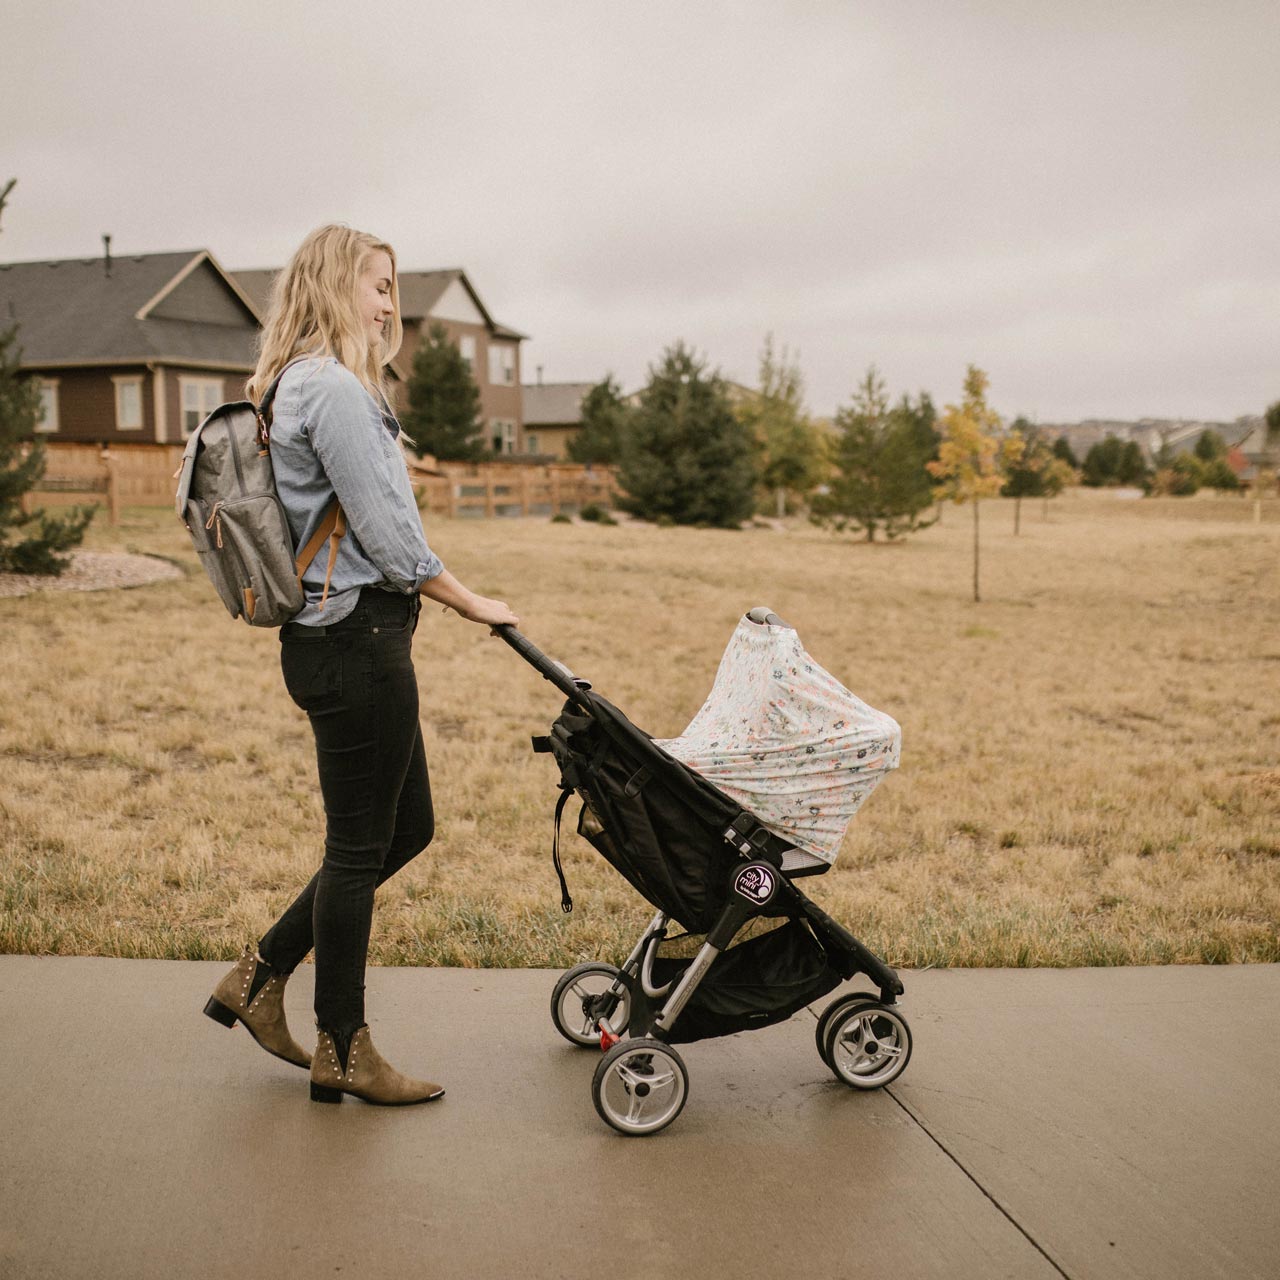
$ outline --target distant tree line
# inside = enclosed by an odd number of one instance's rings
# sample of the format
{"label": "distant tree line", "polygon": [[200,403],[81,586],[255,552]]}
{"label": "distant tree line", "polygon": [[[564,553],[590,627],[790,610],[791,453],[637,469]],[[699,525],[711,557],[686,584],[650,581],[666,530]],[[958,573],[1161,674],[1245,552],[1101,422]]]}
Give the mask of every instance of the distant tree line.
{"label": "distant tree line", "polygon": [[[1078,460],[1066,438],[1055,438],[1023,416],[1006,425],[987,403],[988,376],[974,365],[967,370],[961,402],[938,411],[928,391],[892,397],[878,370],[872,365],[830,422],[816,421],[806,410],[799,358],[767,336],[760,356],[756,388],[732,385],[689,345],[677,340],[649,367],[646,387],[629,398],[611,373],[589,390],[580,404],[580,428],[567,448],[574,462],[616,467],[622,510],[657,523],[732,528],[755,516],[806,512],[821,528],[855,533],[869,542],[899,539],[938,521],[943,501],[973,504],[976,589],[978,502],[995,494],[1014,499],[1014,533],[1021,532],[1022,498],[1052,499],[1070,485],[1140,487],[1151,493],[1187,495],[1205,486],[1226,491],[1240,486],[1220,434],[1205,431],[1190,453],[1163,448],[1150,463],[1136,443],[1108,435]],[[477,460],[487,453],[479,425],[479,395],[470,369],[443,327],[433,324],[415,355],[402,425],[415,448],[443,459]],[[1267,410],[1269,438],[1280,453],[1279,402]]]}

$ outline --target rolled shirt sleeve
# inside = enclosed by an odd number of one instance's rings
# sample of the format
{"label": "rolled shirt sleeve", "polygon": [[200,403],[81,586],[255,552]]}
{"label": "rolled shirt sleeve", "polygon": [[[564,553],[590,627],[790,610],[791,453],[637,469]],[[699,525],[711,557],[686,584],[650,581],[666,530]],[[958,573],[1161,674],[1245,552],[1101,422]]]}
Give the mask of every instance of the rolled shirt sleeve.
{"label": "rolled shirt sleeve", "polygon": [[345,514],[347,524],[371,562],[382,572],[388,584],[404,592],[416,592],[423,583],[439,575],[445,567],[427,543],[403,455],[376,402],[350,371],[331,359],[302,382],[299,408],[300,426],[321,463]]}

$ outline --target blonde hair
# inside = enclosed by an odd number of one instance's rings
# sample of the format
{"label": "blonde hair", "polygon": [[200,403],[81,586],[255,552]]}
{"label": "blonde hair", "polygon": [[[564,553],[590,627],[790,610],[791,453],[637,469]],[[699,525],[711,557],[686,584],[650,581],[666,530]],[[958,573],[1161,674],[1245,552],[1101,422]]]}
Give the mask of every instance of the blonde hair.
{"label": "blonde hair", "polygon": [[[331,355],[352,372],[375,398],[388,394],[384,370],[399,350],[403,338],[395,255],[391,246],[366,233],[332,223],[312,231],[273,281],[268,309],[258,343],[259,355],[256,368],[246,387],[248,396],[257,404],[276,375],[292,360],[303,355]],[[371,255],[385,252],[392,262],[390,293],[393,312],[376,344],[371,345],[359,318],[357,290],[361,274]]]}

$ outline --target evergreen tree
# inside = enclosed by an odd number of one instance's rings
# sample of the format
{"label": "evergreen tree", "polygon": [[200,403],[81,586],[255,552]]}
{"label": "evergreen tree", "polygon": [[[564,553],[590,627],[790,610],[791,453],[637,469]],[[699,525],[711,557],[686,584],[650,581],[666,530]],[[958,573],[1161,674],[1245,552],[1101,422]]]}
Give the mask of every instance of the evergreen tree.
{"label": "evergreen tree", "polygon": [[609,374],[603,381],[593,386],[583,398],[580,411],[581,428],[568,445],[568,454],[573,461],[588,465],[596,464],[613,465],[620,460],[623,439],[631,410],[621,397],[621,388]]}
{"label": "evergreen tree", "polygon": [[825,493],[813,496],[813,522],[841,531],[850,527],[864,531],[870,543],[881,529],[890,541],[935,522],[923,517],[933,502],[932,486],[927,467],[938,439],[931,425],[934,413],[931,400],[923,394],[917,407],[905,396],[899,405],[890,410],[884,384],[875,366],[869,368],[850,405],[837,411],[835,425],[840,434],[835,447],[836,474]]}
{"label": "evergreen tree", "polygon": [[[21,375],[16,326],[0,331],[0,572],[58,575],[68,566],[70,560],[60,554],[80,544],[95,508],[75,508],[59,518],[40,510],[27,514],[23,512],[23,498],[44,476],[46,461],[44,442],[33,436],[41,414],[38,384],[33,379]],[[0,194],[0,213],[14,184],[11,180]]]}
{"label": "evergreen tree", "polygon": [[751,438],[734,414],[722,379],[680,341],[665,351],[658,367],[650,367],[650,380],[629,425],[622,452],[619,480],[624,492],[619,501],[621,508],[645,519],[733,528],[753,513],[756,476]]}
{"label": "evergreen tree", "polygon": [[1196,457],[1203,462],[1208,463],[1218,459],[1225,459],[1228,450],[1224,438],[1214,430],[1206,430],[1198,438],[1193,450]]}
{"label": "evergreen tree", "polygon": [[1140,448],[1135,441],[1122,442],[1118,437],[1108,435],[1104,440],[1093,445],[1086,455],[1082,469],[1082,483],[1094,487],[1119,485],[1126,486],[1143,485],[1147,477],[1147,467]]}
{"label": "evergreen tree", "polygon": [[1135,441],[1127,441],[1121,450],[1117,475],[1119,483],[1124,486],[1136,486],[1145,484],[1148,469],[1140,447]]}
{"label": "evergreen tree", "polygon": [[1104,440],[1091,446],[1087,452],[1082,467],[1082,483],[1091,487],[1100,487],[1117,483],[1122,443],[1116,436],[1108,435]]}
{"label": "evergreen tree", "polygon": [[479,391],[468,364],[442,324],[433,321],[415,353],[407,389],[408,407],[401,416],[401,424],[410,445],[419,456],[429,454],[443,461],[478,461],[484,452],[479,423],[480,405]]}
{"label": "evergreen tree", "polygon": [[1053,455],[1058,459],[1064,462],[1075,471],[1080,471],[1080,464],[1066,437],[1060,435],[1054,442],[1052,448]]}

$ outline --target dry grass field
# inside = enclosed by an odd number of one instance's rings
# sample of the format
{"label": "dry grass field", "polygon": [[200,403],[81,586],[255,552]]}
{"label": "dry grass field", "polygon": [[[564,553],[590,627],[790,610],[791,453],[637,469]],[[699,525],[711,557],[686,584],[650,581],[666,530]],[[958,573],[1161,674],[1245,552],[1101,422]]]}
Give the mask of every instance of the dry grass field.
{"label": "dry grass field", "polygon": [[[738,615],[764,602],[796,624],[809,651],[859,695],[898,718],[905,732],[902,760],[852,825],[835,870],[807,887],[832,913],[898,966],[1077,965],[1280,960],[1280,502],[1255,526],[1247,503],[1233,499],[1141,500],[1073,492],[1043,511],[1032,503],[1014,539],[1010,503],[984,505],[984,603],[971,603],[969,511],[949,508],[942,523],[898,546],[870,546],[801,526],[731,532],[552,524],[545,520],[432,521],[430,541],[464,582],[512,602],[530,639],[586,677],[655,736],[675,735],[699,707]],[[188,570],[184,579],[132,590],[0,599],[0,951],[228,959],[266,926],[319,862],[322,827],[308,727],[281,688],[275,632],[252,630],[225,617],[170,512],[128,509],[118,530],[95,525],[87,545],[171,556]],[[585,843],[569,833],[565,866],[578,907],[563,917],[549,857],[554,767],[528,747],[558,711],[560,696],[497,639],[432,607],[418,629],[417,660],[440,830],[431,850],[380,892],[371,956],[379,963],[563,966],[582,958],[618,958],[648,915],[645,905]]]}

